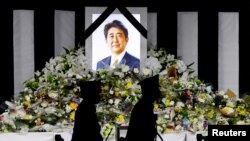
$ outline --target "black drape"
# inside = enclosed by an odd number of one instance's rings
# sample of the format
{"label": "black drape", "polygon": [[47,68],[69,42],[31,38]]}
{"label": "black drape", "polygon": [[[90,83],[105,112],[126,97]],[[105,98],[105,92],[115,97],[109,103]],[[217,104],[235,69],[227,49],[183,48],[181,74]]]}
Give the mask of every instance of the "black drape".
{"label": "black drape", "polygon": [[199,78],[205,82],[206,83],[211,83],[213,86],[214,90],[218,90],[218,11],[199,11],[198,16],[198,74]]}
{"label": "black drape", "polygon": [[44,68],[46,62],[49,61],[50,58],[54,57],[54,14],[54,10],[50,9],[42,10],[44,9],[36,9],[34,13],[34,36],[35,56],[35,71],[40,70],[43,68]]}

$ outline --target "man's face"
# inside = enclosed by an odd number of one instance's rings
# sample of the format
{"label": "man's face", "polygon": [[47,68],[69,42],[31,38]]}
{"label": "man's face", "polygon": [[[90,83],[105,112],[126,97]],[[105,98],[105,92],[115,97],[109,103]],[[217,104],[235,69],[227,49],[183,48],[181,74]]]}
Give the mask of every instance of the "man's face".
{"label": "man's face", "polygon": [[128,38],[126,38],[124,33],[121,29],[114,27],[113,27],[109,29],[108,32],[106,41],[108,46],[111,50],[112,53],[116,55],[118,55],[122,52],[123,52],[127,44],[128,40]]}

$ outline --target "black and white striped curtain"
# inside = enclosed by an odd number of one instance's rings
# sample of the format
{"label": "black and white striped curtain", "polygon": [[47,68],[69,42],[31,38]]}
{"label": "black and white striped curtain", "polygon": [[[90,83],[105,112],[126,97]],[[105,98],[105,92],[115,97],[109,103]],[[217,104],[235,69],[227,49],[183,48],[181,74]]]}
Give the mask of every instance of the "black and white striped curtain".
{"label": "black and white striped curtain", "polygon": [[[248,14],[241,12],[218,12],[196,11],[192,12],[178,11],[166,13],[149,14],[148,21],[148,39],[155,44],[158,43],[158,47],[164,47],[172,53],[181,57],[183,61],[187,64],[194,62],[193,68],[200,79],[212,84],[216,90],[226,90],[229,88],[239,95],[249,91],[250,76],[248,71],[250,64],[248,60],[248,54],[246,51],[249,44],[250,30],[248,21],[247,23]],[[5,19],[1,24],[1,28],[4,28],[3,32],[4,38],[0,40],[3,44],[0,54],[0,59],[3,61],[0,73],[3,77],[0,87],[0,100],[4,100],[9,99],[13,95],[17,96],[23,88],[23,82],[33,76],[35,71],[41,70],[49,59],[64,52],[63,47],[68,48],[73,48],[79,41],[83,42],[81,38],[84,30],[84,17],[81,17],[82,13],[77,13],[80,11],[52,10],[7,10],[0,15]]]}

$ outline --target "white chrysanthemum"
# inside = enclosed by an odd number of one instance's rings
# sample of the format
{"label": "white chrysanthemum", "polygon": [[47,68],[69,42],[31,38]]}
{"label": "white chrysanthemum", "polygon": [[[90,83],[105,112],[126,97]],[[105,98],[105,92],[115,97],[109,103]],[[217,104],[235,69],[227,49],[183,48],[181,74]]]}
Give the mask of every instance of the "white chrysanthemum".
{"label": "white chrysanthemum", "polygon": [[208,86],[205,88],[208,93],[211,93],[212,91],[212,86]]}
{"label": "white chrysanthemum", "polygon": [[78,79],[82,79],[84,77],[82,75],[76,74],[76,78]]}
{"label": "white chrysanthemum", "polygon": [[113,104],[114,100],[113,102],[113,99],[109,99],[108,102],[109,104]]}
{"label": "white chrysanthemum", "polygon": [[45,124],[41,126],[41,130],[44,130],[48,132],[52,132],[55,128],[55,126],[49,124]]}
{"label": "white chrysanthemum", "polygon": [[47,101],[43,101],[41,104],[42,107],[47,107],[48,106],[48,102]]}
{"label": "white chrysanthemum", "polygon": [[14,118],[10,117],[7,112],[3,113],[2,116],[1,120],[3,123],[7,123],[9,125],[13,128],[14,128],[15,130],[16,126],[14,122]]}
{"label": "white chrysanthemum", "polygon": [[205,103],[205,99],[199,98],[198,97],[198,101],[202,103]]}
{"label": "white chrysanthemum", "polygon": [[236,125],[246,125],[245,121],[241,120],[239,121],[238,122],[237,120]]}
{"label": "white chrysanthemum", "polygon": [[204,130],[203,123],[204,122],[198,122],[197,127],[199,131],[200,131]]}
{"label": "white chrysanthemum", "polygon": [[26,101],[30,101],[30,96],[28,95],[26,95],[25,98]]}
{"label": "white chrysanthemum", "polygon": [[81,55],[77,56],[76,61],[76,66],[77,64],[76,68],[77,67],[86,69],[88,66],[87,59],[83,54],[79,54]]}
{"label": "white chrysanthemum", "polygon": [[184,128],[180,125],[178,125],[175,127],[175,131],[182,131],[183,129]]}
{"label": "white chrysanthemum", "polygon": [[66,113],[67,113],[71,112],[72,108],[68,105],[66,105],[65,108]]}
{"label": "white chrysanthemum", "polygon": [[121,100],[119,99],[115,99],[114,104],[117,105],[119,104]]}
{"label": "white chrysanthemum", "polygon": [[175,56],[170,54],[167,55],[167,60],[170,61],[174,61],[175,60]]}
{"label": "white chrysanthemum", "polygon": [[234,102],[228,100],[226,104],[226,106],[231,107],[235,107],[236,106]]}
{"label": "white chrysanthemum", "polygon": [[36,76],[40,76],[41,74],[41,72],[40,71],[36,71],[35,74]]}
{"label": "white chrysanthemum", "polygon": [[228,99],[229,98],[228,95],[223,95],[224,99]]}
{"label": "white chrysanthemum", "polygon": [[[15,115],[17,119],[23,119],[25,117],[26,113],[24,110],[20,109],[21,110],[17,110]],[[13,116],[13,115],[12,114],[12,116]]]}
{"label": "white chrysanthemum", "polygon": [[109,94],[113,95],[114,93],[115,92],[111,89],[110,88]]}
{"label": "white chrysanthemum", "polygon": [[179,101],[176,103],[177,108],[178,107],[185,107],[185,104],[183,102]]}
{"label": "white chrysanthemum", "polygon": [[156,52],[154,51],[156,50],[151,49],[147,51],[148,56],[154,56]]}
{"label": "white chrysanthemum", "polygon": [[61,56],[56,56],[54,59],[55,62],[60,63],[64,61],[65,59]]}
{"label": "white chrysanthemum", "polygon": [[200,114],[199,116],[198,114],[198,120],[202,120],[201,121],[204,119],[204,115]]}
{"label": "white chrysanthemum", "polygon": [[118,77],[122,78],[124,77],[124,73],[116,71],[115,70],[114,75],[120,76]]}
{"label": "white chrysanthemum", "polygon": [[222,96],[226,93],[222,90],[220,92],[219,90],[217,94],[221,96]]}
{"label": "white chrysanthemum", "polygon": [[159,73],[161,68],[163,67],[161,65],[157,58],[153,57],[148,57],[150,58],[147,58],[141,61],[141,67],[142,69],[147,68],[152,70],[152,75],[155,75]]}
{"label": "white chrysanthemum", "polygon": [[129,70],[129,66],[125,65],[120,66],[122,67],[122,72],[128,72]]}
{"label": "white chrysanthemum", "polygon": [[81,47],[76,50],[76,54],[79,55],[83,54],[84,50],[84,49],[85,48]]}
{"label": "white chrysanthemum", "polygon": [[43,110],[48,114],[52,114],[56,112],[57,111],[56,108],[51,106],[52,107],[48,107]]}
{"label": "white chrysanthemum", "polygon": [[143,75],[148,76],[150,76],[152,74],[152,70],[148,68],[142,68],[142,71]]}
{"label": "white chrysanthemum", "polygon": [[159,62],[162,63],[163,63],[167,61],[166,58],[162,57],[160,59],[159,57]]}
{"label": "white chrysanthemum", "polygon": [[57,99],[58,97],[58,93],[56,92],[51,92],[51,90],[48,94],[48,96],[52,98],[53,99]]}
{"label": "white chrysanthemum", "polygon": [[170,106],[172,106],[176,103],[173,101],[172,101],[170,102]]}
{"label": "white chrysanthemum", "polygon": [[177,66],[176,67],[179,73],[185,72],[187,70],[187,66],[185,64],[182,60],[177,60],[176,64]]}
{"label": "white chrysanthemum", "polygon": [[72,77],[76,74],[74,70],[72,68],[70,69],[66,72],[67,77]]}
{"label": "white chrysanthemum", "polygon": [[159,126],[158,126],[157,127],[157,131],[161,133],[165,130],[161,127]]}
{"label": "white chrysanthemum", "polygon": [[61,63],[61,64],[56,65],[55,67],[55,71],[58,72],[62,71],[64,68],[64,64]]}
{"label": "white chrysanthemum", "polygon": [[134,68],[133,71],[134,73],[138,74],[139,73],[139,69],[138,68]]}
{"label": "white chrysanthemum", "polygon": [[25,87],[27,88],[23,88],[25,89],[22,91],[27,92],[29,91],[29,88]]}
{"label": "white chrysanthemum", "polygon": [[184,72],[181,77],[180,80],[184,81],[188,81],[189,73],[188,72]]}

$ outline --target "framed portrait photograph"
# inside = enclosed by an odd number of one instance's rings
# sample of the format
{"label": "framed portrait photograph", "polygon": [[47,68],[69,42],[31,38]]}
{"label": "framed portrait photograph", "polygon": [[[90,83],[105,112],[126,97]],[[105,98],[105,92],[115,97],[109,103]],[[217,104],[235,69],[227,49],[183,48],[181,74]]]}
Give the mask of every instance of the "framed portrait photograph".
{"label": "framed portrait photograph", "polygon": [[[89,61],[89,68],[93,70],[97,70],[97,69],[105,67],[109,65],[110,67],[114,63],[114,59],[112,59],[115,53],[121,52],[123,57],[127,57],[127,60],[124,61],[121,57],[119,62],[130,66],[132,62],[146,58],[147,52],[147,39],[143,37],[140,33],[121,12],[117,9],[115,9],[114,12],[109,15],[102,23],[86,40],[85,46],[86,52],[86,56]],[[102,7],[86,7],[85,12],[85,29],[87,29],[102,13],[106,8]],[[127,8],[136,20],[146,29],[147,27],[147,8],[143,8]],[[124,43],[123,47],[114,47],[115,45],[120,46]],[[114,30],[117,28],[118,26],[118,30]]]}

